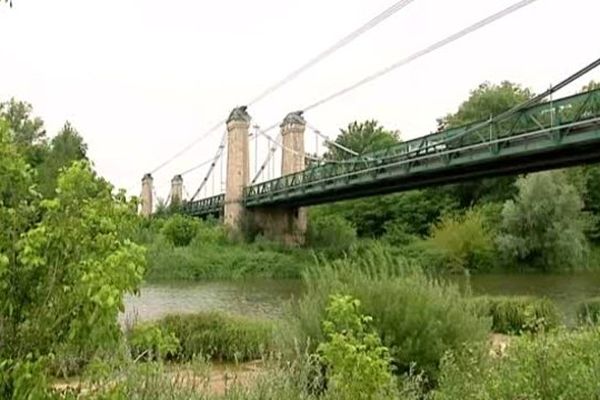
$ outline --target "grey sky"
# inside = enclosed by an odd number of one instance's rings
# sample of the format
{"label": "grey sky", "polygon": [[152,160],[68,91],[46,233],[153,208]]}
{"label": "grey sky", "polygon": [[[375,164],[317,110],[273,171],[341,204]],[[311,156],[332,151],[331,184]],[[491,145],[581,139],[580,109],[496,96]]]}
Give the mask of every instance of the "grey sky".
{"label": "grey sky", "polygon": [[[84,136],[98,171],[118,186],[133,189],[131,194],[138,194],[141,176],[215,124],[235,106],[244,103],[296,67],[394,2],[394,0],[310,0],[296,1],[256,0],[252,1],[130,0],[95,1],[83,0],[14,0],[14,8],[0,5],[0,36],[3,40],[0,67],[0,101],[13,97],[33,103],[36,114],[45,120],[49,133],[55,133],[67,118]],[[455,110],[473,88],[483,81],[512,80],[539,92],[598,56],[600,0],[539,0],[532,5],[352,93],[310,112],[305,118],[331,137],[350,121],[374,118],[389,128],[401,130],[404,138],[418,137],[436,128],[436,118]],[[510,0],[416,0],[411,5],[249,110],[255,123],[265,127],[281,119],[289,111],[296,110],[515,2]],[[212,156],[222,133],[221,129],[154,176],[159,195],[164,196],[171,176]],[[199,183],[203,170],[184,177],[190,193]],[[306,139],[309,151],[314,148],[314,139]],[[585,79],[600,78],[600,70]]]}

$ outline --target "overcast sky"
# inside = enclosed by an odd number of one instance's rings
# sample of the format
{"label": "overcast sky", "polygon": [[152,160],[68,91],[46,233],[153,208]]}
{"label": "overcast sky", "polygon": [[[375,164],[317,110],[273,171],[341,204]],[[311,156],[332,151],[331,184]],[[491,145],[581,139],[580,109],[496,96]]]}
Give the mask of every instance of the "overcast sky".
{"label": "overcast sky", "polygon": [[[175,0],[14,0],[13,8],[0,4],[0,101],[13,97],[33,103],[35,113],[45,121],[49,135],[55,134],[65,120],[70,120],[84,137],[97,170],[115,184],[138,195],[141,176],[184,147],[229,113],[232,107],[243,104],[295,68],[396,1],[392,0],[231,0],[209,1]],[[306,114],[307,121],[332,137],[350,121],[375,118],[388,128],[400,130],[404,139],[420,136],[436,128],[436,118],[455,110],[473,88],[483,81],[513,80],[539,92],[599,56],[600,0],[539,0],[533,4],[457,42],[416,61],[375,82]],[[249,110],[255,124],[266,127],[283,118],[287,112],[299,109],[478,20],[509,5],[517,0],[415,0],[412,4]],[[172,176],[212,156],[222,133],[222,128],[155,175],[156,190],[163,197]],[[205,170],[185,176],[187,190],[193,192]],[[306,138],[308,150],[314,150],[314,138]],[[600,70],[585,79],[600,78]],[[573,92],[585,82],[578,82]]]}

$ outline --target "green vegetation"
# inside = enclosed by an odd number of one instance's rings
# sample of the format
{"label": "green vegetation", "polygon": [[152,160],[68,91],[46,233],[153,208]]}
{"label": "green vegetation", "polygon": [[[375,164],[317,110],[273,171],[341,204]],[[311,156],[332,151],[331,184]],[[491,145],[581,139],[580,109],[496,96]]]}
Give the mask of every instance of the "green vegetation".
{"label": "green vegetation", "polygon": [[43,367],[57,354],[75,360],[76,368],[84,365],[96,354],[107,350],[120,341],[120,331],[117,321],[118,312],[122,310],[124,294],[135,292],[142,279],[144,264],[144,249],[130,241],[137,220],[135,204],[127,201],[123,193],[114,194],[111,186],[95,174],[87,162],[80,161],[63,170],[55,183],[58,189],[49,199],[43,199],[35,189],[34,173],[23,154],[30,155],[34,153],[19,149],[25,145],[0,117],[0,224],[3,228],[0,234],[0,288],[3,294],[0,300],[0,366],[3,370],[0,391],[4,398],[37,396],[45,380],[42,375]]}
{"label": "green vegetation", "polygon": [[582,211],[583,203],[575,187],[567,182],[565,173],[560,172],[544,172],[527,176],[518,180],[516,184],[519,190],[516,199],[507,201],[502,212],[501,233],[497,239],[499,250],[507,259],[543,270],[560,269],[571,269],[585,265],[588,247],[584,231],[584,224]]}
{"label": "green vegetation", "polygon": [[600,297],[596,297],[581,302],[578,307],[577,312],[577,317],[578,321],[582,324],[598,324],[600,321]]}
{"label": "green vegetation", "polygon": [[332,296],[329,304],[326,309],[325,321],[323,323],[323,330],[327,338],[317,349],[321,359],[327,369],[329,392],[333,398],[342,400],[377,399],[391,399],[395,397],[395,387],[391,372],[391,359],[388,349],[382,345],[380,337],[370,326],[372,318],[359,313],[360,302],[348,296]]}
{"label": "green vegetation", "polygon": [[173,245],[162,233],[152,234],[148,246],[148,267],[146,279],[150,281],[171,280],[181,279],[186,280],[261,278],[298,278],[305,266],[312,262],[313,257],[311,253],[295,249],[288,249],[276,244],[258,241],[254,243],[241,243],[231,242],[227,240],[222,228],[217,226],[209,226],[201,221],[199,231],[189,245],[180,247]]}
{"label": "green vegetation", "polygon": [[478,210],[468,210],[464,215],[445,215],[438,224],[434,225],[428,240],[428,245],[444,254],[446,269],[451,271],[476,270],[487,270],[493,265],[493,256],[494,248],[492,235],[484,219],[483,213]]}
{"label": "green vegetation", "polygon": [[479,343],[485,341],[488,328],[488,320],[477,317],[470,302],[462,296],[457,288],[429,278],[417,266],[402,258],[394,258],[382,249],[367,252],[361,257],[336,261],[311,268],[305,275],[307,291],[296,307],[294,323],[301,343],[321,343],[326,336],[321,323],[325,318],[327,305],[331,295],[341,293],[352,296],[360,301],[362,311],[373,318],[373,326],[380,334],[384,345],[388,347],[397,373],[407,373],[413,370],[424,371],[430,379],[436,379],[440,359],[446,351],[460,351],[466,343]]}
{"label": "green vegetation", "polygon": [[[216,221],[202,221],[177,215],[174,208],[146,221],[136,215],[136,204],[96,174],[86,158],[86,144],[69,122],[53,139],[46,138],[42,119],[33,117],[31,105],[13,100],[0,104],[0,364],[0,397],[10,399],[336,399],[580,399],[597,397],[600,379],[600,333],[596,326],[600,313],[600,299],[591,299],[580,305],[578,317],[583,327],[569,331],[560,325],[557,309],[549,300],[524,297],[474,298],[446,280],[443,274],[519,267],[541,271],[581,269],[597,258],[600,220],[600,167],[592,166],[513,177],[484,180],[312,208],[306,246],[292,249],[254,234],[248,221],[247,242],[233,241]],[[212,312],[189,315],[172,315],[155,322],[139,324],[124,332],[117,319],[126,295],[138,293],[142,280],[183,279],[294,278],[304,277],[305,295],[293,302],[284,320],[266,321]],[[498,85],[482,84],[456,112],[440,120],[441,126],[455,126],[501,112],[532,96],[528,90],[507,82]],[[350,124],[337,141],[362,153],[398,142],[400,138],[372,121]],[[215,370],[206,359],[238,365],[249,361],[261,367],[243,379],[224,382],[227,390],[220,392],[211,386]],[[512,334],[505,349],[489,349],[491,332]],[[57,378],[81,379],[81,386],[64,391],[53,385]],[[328,157],[339,159],[345,156],[331,145]]]}
{"label": "green vegetation", "polygon": [[217,361],[233,361],[240,362],[258,359],[273,349],[273,324],[270,322],[236,316],[232,316],[216,312],[187,315],[178,315],[168,316],[155,323],[165,337],[174,337],[179,345],[179,350],[169,355],[180,360],[191,360],[194,356],[201,355]]}
{"label": "green vegetation", "polygon": [[179,247],[188,246],[197,234],[199,229],[200,223],[197,219],[185,216],[179,214],[175,214],[165,222],[162,227],[161,232],[168,242],[174,246]]}
{"label": "green vegetation", "polygon": [[560,314],[557,308],[553,302],[547,299],[530,297],[493,297],[487,296],[474,299],[480,315],[492,318],[492,330],[497,333],[514,334],[519,334],[527,332],[532,332],[547,331],[557,327],[560,322]]}
{"label": "green vegetation", "polygon": [[593,329],[579,332],[569,332],[561,331],[541,336],[532,336],[528,335],[512,341],[505,354],[499,357],[471,357],[459,358],[448,354],[442,362],[442,372],[439,385],[433,396],[434,400],[474,399],[497,399],[502,400],[525,399],[558,399],[573,400],[597,398],[600,388],[600,331]]}

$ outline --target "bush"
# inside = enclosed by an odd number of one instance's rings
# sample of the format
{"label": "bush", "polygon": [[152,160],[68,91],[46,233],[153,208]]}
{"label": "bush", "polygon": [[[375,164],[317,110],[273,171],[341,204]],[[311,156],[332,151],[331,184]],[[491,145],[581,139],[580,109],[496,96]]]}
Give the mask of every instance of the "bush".
{"label": "bush", "polygon": [[464,215],[445,215],[440,222],[433,227],[430,237],[426,242],[432,247],[441,251],[445,256],[446,264],[447,269],[451,271],[461,271],[465,269],[476,270],[486,270],[491,269],[494,249],[492,236],[485,223],[482,212],[472,209],[467,211]]}
{"label": "bush", "polygon": [[171,357],[176,355],[179,349],[179,341],[172,332],[164,332],[157,326],[153,324],[143,324],[134,327],[128,334],[128,340],[131,350],[132,356],[138,359],[153,360]]}
{"label": "bush", "polygon": [[582,324],[598,324],[600,321],[600,296],[595,298],[589,299],[582,302],[578,305],[577,312],[577,317],[578,321]]}
{"label": "bush", "polygon": [[544,298],[526,297],[528,296],[514,297],[480,297],[475,299],[480,315],[492,318],[492,330],[497,333],[518,334],[525,332],[530,332],[547,331],[557,327],[560,322],[560,313],[556,306],[551,300]]}
{"label": "bush", "polygon": [[460,399],[469,400],[492,399],[504,400],[525,399],[559,399],[566,400],[597,399],[600,392],[600,331],[595,329],[590,331],[568,332],[560,331],[553,333],[532,336],[528,335],[513,340],[502,357],[494,357],[488,356],[463,358],[450,354],[442,361],[440,384],[433,396],[433,400],[449,400]]}
{"label": "bush", "polygon": [[359,300],[364,313],[373,317],[373,326],[380,334],[384,345],[389,348],[395,366],[400,373],[409,372],[414,363],[416,370],[425,371],[428,378],[433,379],[437,376],[439,362],[445,351],[462,349],[464,343],[484,342],[488,333],[488,321],[475,315],[471,302],[462,296],[456,286],[439,283],[426,277],[420,268],[401,258],[393,258],[383,250],[374,250],[356,258],[340,260],[311,268],[305,275],[306,293],[294,309],[295,316],[293,322],[296,326],[301,343],[309,341],[313,345],[324,341],[325,337],[321,326],[329,296],[336,293],[345,293]]}
{"label": "bush", "polygon": [[200,223],[197,219],[190,217],[184,216],[180,214],[176,214],[168,219],[164,224],[161,231],[171,244],[180,247],[189,245],[192,240],[196,235],[198,231]]}
{"label": "bush", "polygon": [[321,251],[330,256],[337,256],[341,255],[349,249],[356,240],[356,231],[352,225],[345,219],[338,215],[325,215],[315,216],[311,215],[308,226],[307,237],[307,244],[312,248]]}
{"label": "bush", "polygon": [[326,319],[323,323],[323,329],[327,337],[327,341],[319,346],[318,351],[327,369],[328,387],[328,394],[339,400],[372,399],[394,399],[394,389],[390,365],[389,350],[383,345],[378,335],[370,326],[372,321],[371,317],[361,315],[359,311],[360,302],[348,296],[332,296],[326,311]]}
{"label": "bush", "polygon": [[211,312],[188,315],[176,315],[168,316],[158,321],[157,325],[163,333],[163,335],[172,336],[179,341],[180,347],[175,357],[182,360],[189,360],[198,355],[204,356],[221,361],[244,361],[257,359],[272,349],[273,328],[271,323],[267,321],[246,318],[238,316],[233,316],[217,312]]}

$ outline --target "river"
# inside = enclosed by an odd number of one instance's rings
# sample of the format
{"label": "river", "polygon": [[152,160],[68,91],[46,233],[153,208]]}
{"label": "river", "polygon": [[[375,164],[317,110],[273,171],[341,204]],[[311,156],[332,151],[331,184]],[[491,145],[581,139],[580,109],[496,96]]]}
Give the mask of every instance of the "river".
{"label": "river", "polygon": [[[276,318],[282,315],[289,300],[302,294],[302,286],[300,281],[290,280],[245,280],[247,281],[207,282],[174,282],[155,284],[147,284],[142,287],[140,296],[131,296],[126,299],[125,320],[153,320],[172,313],[190,313],[201,311],[219,310],[237,314],[272,318]],[[600,270],[567,274],[512,274],[508,273],[480,275],[473,275],[469,279],[474,294],[505,295],[522,295],[545,296],[553,300],[562,312],[567,324],[573,323],[577,304],[584,299],[600,295]],[[454,277],[463,287],[466,279]]]}

